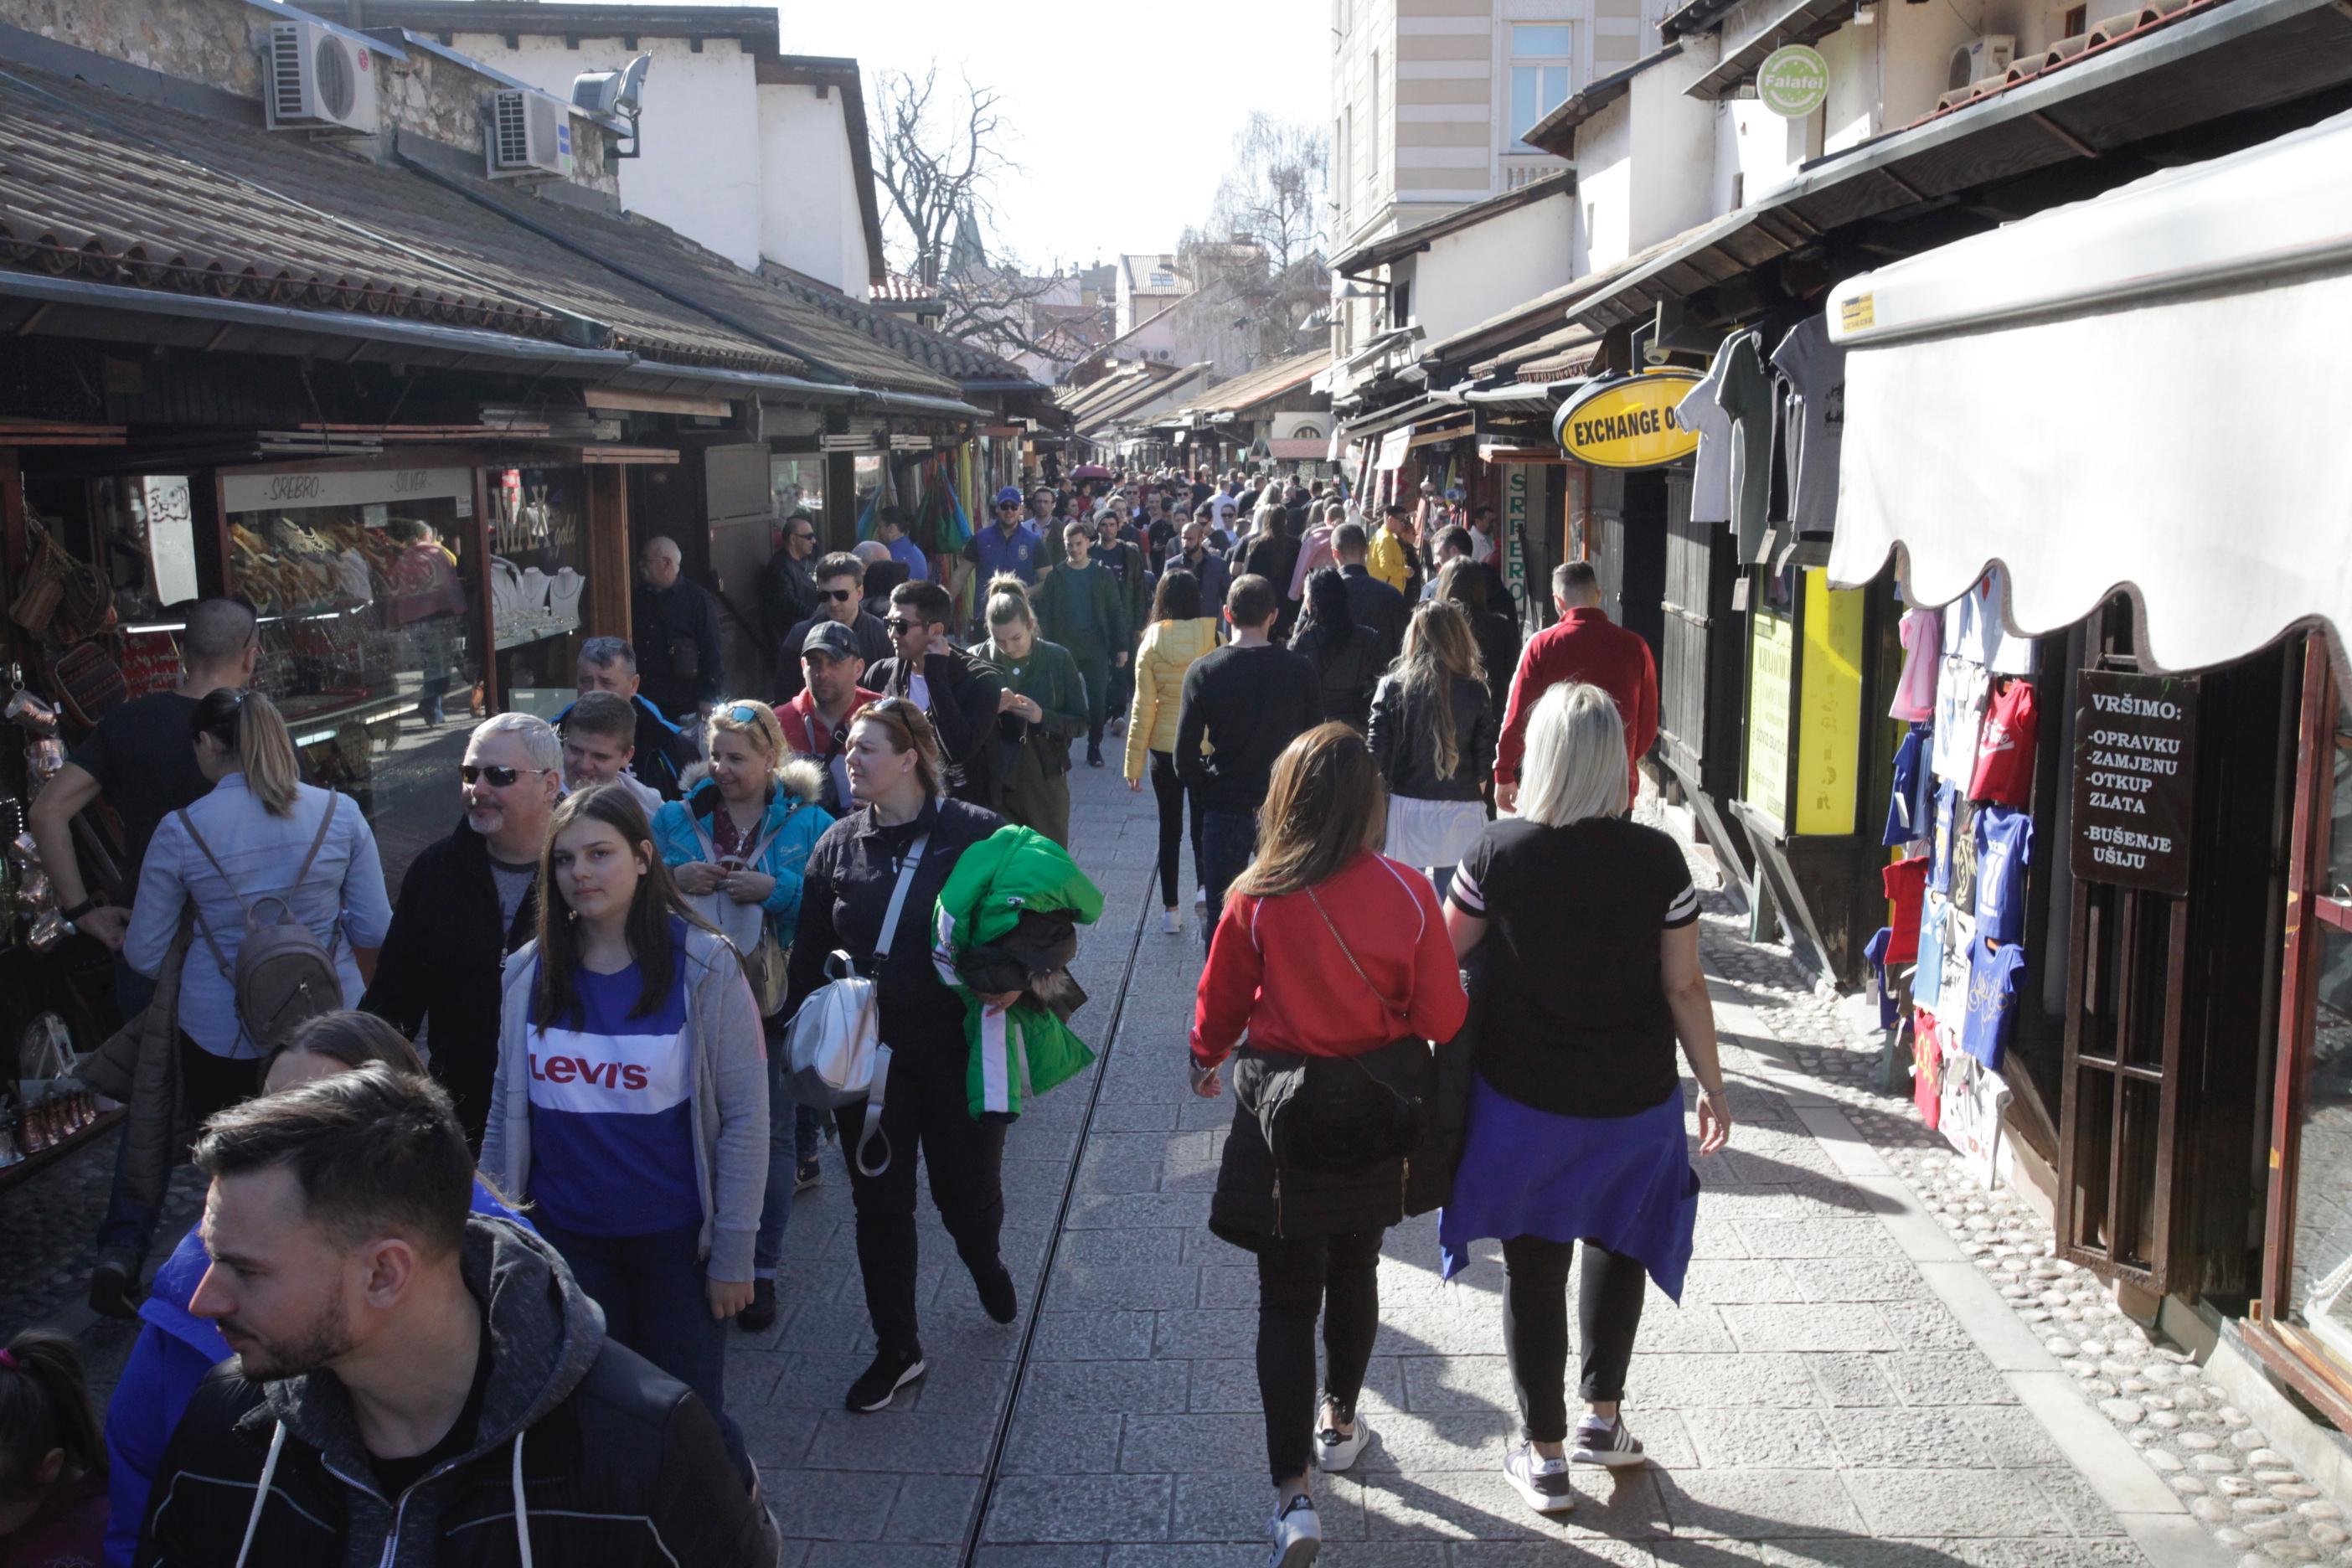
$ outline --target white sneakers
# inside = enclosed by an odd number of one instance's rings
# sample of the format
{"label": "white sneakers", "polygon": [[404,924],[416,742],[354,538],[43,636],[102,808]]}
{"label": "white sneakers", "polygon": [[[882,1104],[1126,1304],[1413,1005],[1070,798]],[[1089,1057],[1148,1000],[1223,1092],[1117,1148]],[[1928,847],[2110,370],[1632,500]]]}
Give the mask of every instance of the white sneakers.
{"label": "white sneakers", "polygon": [[1502,1464],[1505,1475],[1532,1510],[1544,1513],[1566,1512],[1575,1508],[1575,1499],[1570,1481],[1570,1462],[1566,1458],[1546,1458],[1535,1453],[1531,1443],[1523,1442],[1508,1450]]}
{"label": "white sneakers", "polygon": [[1314,1441],[1317,1468],[1326,1473],[1343,1472],[1355,1463],[1372,1435],[1369,1423],[1359,1412],[1353,1425],[1353,1431],[1343,1436],[1336,1426],[1327,1426],[1318,1430]]}
{"label": "white sneakers", "polygon": [[1271,1547],[1266,1568],[1308,1568],[1318,1557],[1320,1543],[1319,1520],[1310,1497],[1303,1492],[1292,1498],[1270,1521]]}
{"label": "white sneakers", "polygon": [[1182,925],[1177,911],[1172,909],[1163,909],[1161,915],[1160,929],[1163,934],[1180,934],[1182,929]]}

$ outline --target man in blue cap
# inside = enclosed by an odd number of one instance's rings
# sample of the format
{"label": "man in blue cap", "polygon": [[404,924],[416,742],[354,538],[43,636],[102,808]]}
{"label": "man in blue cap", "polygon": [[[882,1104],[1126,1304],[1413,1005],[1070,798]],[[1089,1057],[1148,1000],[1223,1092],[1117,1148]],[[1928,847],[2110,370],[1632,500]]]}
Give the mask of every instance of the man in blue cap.
{"label": "man in blue cap", "polygon": [[1026,585],[1034,586],[1046,564],[1041,533],[1027,519],[1024,494],[1017,487],[1006,486],[995,494],[993,524],[979,530],[962,552],[962,559],[976,569],[977,582],[972,598],[976,616],[985,604],[987,584],[999,574],[1011,574]]}

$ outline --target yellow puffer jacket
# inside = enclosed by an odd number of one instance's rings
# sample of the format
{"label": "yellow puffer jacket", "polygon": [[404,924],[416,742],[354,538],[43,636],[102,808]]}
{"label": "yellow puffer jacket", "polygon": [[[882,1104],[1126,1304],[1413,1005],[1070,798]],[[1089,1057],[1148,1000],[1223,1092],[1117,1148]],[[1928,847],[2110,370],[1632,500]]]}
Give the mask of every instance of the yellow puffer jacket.
{"label": "yellow puffer jacket", "polygon": [[1148,751],[1172,752],[1175,744],[1183,679],[1192,663],[1217,646],[1217,621],[1202,617],[1184,621],[1159,620],[1147,626],[1135,660],[1134,694],[1127,728],[1124,774],[1131,782],[1144,777]]}

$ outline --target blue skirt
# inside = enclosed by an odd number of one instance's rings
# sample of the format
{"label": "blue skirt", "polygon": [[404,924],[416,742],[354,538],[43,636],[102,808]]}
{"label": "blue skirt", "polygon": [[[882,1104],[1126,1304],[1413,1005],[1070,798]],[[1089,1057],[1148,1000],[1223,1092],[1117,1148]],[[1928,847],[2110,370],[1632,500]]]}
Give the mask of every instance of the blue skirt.
{"label": "blue skirt", "polygon": [[1464,1151],[1439,1229],[1443,1274],[1449,1279],[1467,1265],[1473,1241],[1531,1236],[1563,1243],[1591,1238],[1608,1251],[1638,1259],[1660,1289],[1678,1303],[1691,1256],[1700,1179],[1689,1164],[1680,1090],[1651,1109],[1627,1117],[1581,1118],[1547,1113],[1509,1099],[1476,1075],[1466,1116]]}

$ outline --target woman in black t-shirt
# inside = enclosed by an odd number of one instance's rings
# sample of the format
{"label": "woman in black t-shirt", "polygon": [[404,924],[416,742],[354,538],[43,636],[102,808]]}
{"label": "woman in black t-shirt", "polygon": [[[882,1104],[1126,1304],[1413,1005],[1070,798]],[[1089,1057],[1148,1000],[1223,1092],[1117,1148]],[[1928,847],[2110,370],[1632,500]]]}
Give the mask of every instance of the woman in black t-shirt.
{"label": "woman in black t-shirt", "polygon": [[[1698,958],[1696,892],[1679,847],[1665,833],[1625,820],[1624,727],[1612,698],[1594,686],[1569,682],[1548,690],[1531,714],[1517,816],[1492,823],[1459,867],[1446,901],[1449,931],[1471,973],[1475,1075],[1460,1164],[1439,1232],[1445,1275],[1460,1270],[1475,1240],[1499,1237],[1508,1277],[1505,1338],[1526,1440],[1505,1456],[1505,1475],[1538,1511],[1572,1508],[1568,1465],[1637,1466],[1644,1455],[1617,1414],[1643,1298],[1643,1272],[1677,1300],[1691,1252],[1698,1181],[1688,1162],[1675,1044],[1678,1038],[1704,1092],[1696,1112],[1702,1155],[1723,1147],[1730,1128],[1708,993]],[[1564,1390],[1567,1353],[1566,1280],[1573,1246],[1585,1245],[1579,1292],[1583,1415],[1570,1446]]]}

